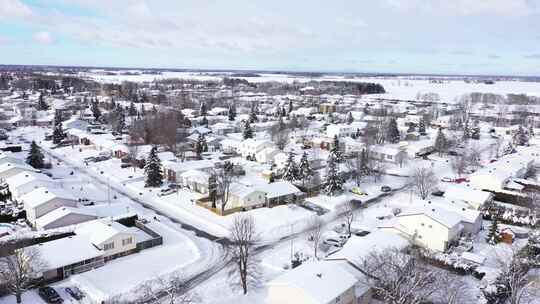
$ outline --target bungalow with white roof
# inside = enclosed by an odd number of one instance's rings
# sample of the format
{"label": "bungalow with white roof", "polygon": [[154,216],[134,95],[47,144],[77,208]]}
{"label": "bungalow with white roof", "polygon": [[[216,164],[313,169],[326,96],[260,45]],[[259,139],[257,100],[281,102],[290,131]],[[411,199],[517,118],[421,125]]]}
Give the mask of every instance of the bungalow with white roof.
{"label": "bungalow with white roof", "polygon": [[6,183],[8,184],[13,197],[17,198],[30,192],[36,189],[41,187],[50,188],[55,188],[58,186],[57,182],[53,180],[48,176],[44,174],[30,171],[22,172],[6,179]]}
{"label": "bungalow with white roof", "polygon": [[5,163],[1,165],[0,166],[0,180],[4,180],[8,178],[18,174],[22,172],[37,172],[37,170],[30,166],[26,164],[10,163]]}
{"label": "bungalow with white roof", "polygon": [[411,208],[396,216],[395,220],[387,224],[381,225],[379,229],[388,229],[401,235],[407,238],[411,241],[421,246],[431,250],[443,252],[449,248],[450,244],[458,239],[463,229],[461,222],[463,218],[456,213],[441,208],[437,208],[433,207],[421,207]]}
{"label": "bungalow with white roof", "polygon": [[271,163],[274,161],[274,157],[278,154],[282,152],[281,151],[275,147],[268,147],[261,150],[255,154],[255,160],[259,163],[266,164]]}
{"label": "bungalow with white roof", "polygon": [[79,224],[85,222],[97,219],[99,217],[94,213],[85,209],[69,207],[61,207],[50,212],[36,219],[35,224],[35,228],[43,230],[52,229],[62,227]]}
{"label": "bungalow with white roof", "polygon": [[487,204],[493,201],[494,195],[489,192],[475,189],[470,187],[459,185],[449,185],[446,189],[444,195],[445,198],[450,201],[460,201],[465,203],[471,208],[476,210],[480,209],[483,205]]}
{"label": "bungalow with white roof", "polygon": [[63,207],[77,207],[77,199],[69,193],[61,189],[57,188],[48,189],[44,187],[40,187],[20,197],[19,199],[24,205],[28,221],[35,226],[38,218],[56,209]]}
{"label": "bungalow with white roof", "polygon": [[77,227],[74,232],[78,235],[85,235],[89,237],[90,243],[100,250],[103,250],[103,255],[106,261],[133,253],[136,249],[136,235],[127,227],[115,221],[96,220],[90,222],[84,223]]}
{"label": "bungalow with white roof", "polygon": [[179,162],[175,161],[163,161],[162,166],[166,179],[171,182],[180,183],[182,182],[180,177],[182,173],[192,170],[197,170],[209,173],[214,167],[214,162],[207,160],[194,160],[192,161]]}
{"label": "bungalow with white roof", "polygon": [[268,205],[273,206],[282,204],[287,203],[295,203],[299,196],[303,195],[303,192],[291,183],[287,181],[280,181],[272,183],[266,184],[263,186],[258,186],[259,190],[265,192]]}
{"label": "bungalow with white roof", "polygon": [[186,187],[193,191],[204,194],[209,192],[209,182],[210,174],[206,172],[199,170],[188,170],[180,175],[179,182],[182,186]]}
{"label": "bungalow with white roof", "polygon": [[367,124],[368,123],[362,122],[354,122],[350,124],[332,124],[327,126],[326,131],[326,136],[330,138],[334,138],[335,136],[340,137],[351,137],[355,135],[358,131],[362,131],[366,128]]}
{"label": "bungalow with white roof", "polygon": [[372,146],[369,151],[369,157],[372,159],[379,160],[385,162],[397,164],[403,160],[407,158],[407,154],[405,150],[401,147],[387,146]]}
{"label": "bungalow with white roof", "polygon": [[241,142],[238,148],[238,154],[239,152],[242,156],[244,158],[255,155],[260,151],[266,148],[270,147],[274,147],[274,144],[272,142],[265,140],[258,140],[249,138]]}
{"label": "bungalow with white roof", "polygon": [[239,147],[241,143],[241,141],[227,138],[228,139],[223,139],[220,143],[220,148],[223,153],[230,154],[234,154],[238,152]]}
{"label": "bungalow with white roof", "polygon": [[239,183],[231,183],[229,192],[229,198],[227,203],[225,207],[225,211],[231,213],[236,211],[247,210],[266,206],[265,192],[258,188],[253,187],[244,185]]}
{"label": "bungalow with white roof", "polygon": [[528,153],[519,153],[519,152],[504,156],[495,162],[491,163],[470,175],[469,178],[471,186],[478,189],[496,192],[503,191],[507,186],[512,178],[521,178],[525,173],[528,166],[534,163],[534,158]]}
{"label": "bungalow with white roof", "polygon": [[25,161],[21,159],[17,158],[13,156],[8,152],[4,152],[0,154],[0,165],[2,165],[8,163],[22,165],[26,165]]}
{"label": "bungalow with white roof", "polygon": [[308,304],[326,304],[330,303],[343,304],[366,304],[370,302],[371,296],[369,288],[363,285],[360,281],[363,276],[359,270],[345,261],[316,261],[314,262],[307,262],[295,268],[288,271],[267,283],[268,292],[265,301],[266,304],[295,304],[299,303]]}

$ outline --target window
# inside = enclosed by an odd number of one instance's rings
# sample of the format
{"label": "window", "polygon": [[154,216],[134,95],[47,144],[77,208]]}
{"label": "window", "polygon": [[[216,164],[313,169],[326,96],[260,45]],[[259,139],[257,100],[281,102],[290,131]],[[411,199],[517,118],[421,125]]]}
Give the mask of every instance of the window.
{"label": "window", "polygon": [[127,245],[132,244],[132,238],[130,237],[122,240],[122,244],[123,246]]}
{"label": "window", "polygon": [[114,242],[110,242],[112,243],[108,243],[104,244],[104,250],[109,250],[114,248]]}

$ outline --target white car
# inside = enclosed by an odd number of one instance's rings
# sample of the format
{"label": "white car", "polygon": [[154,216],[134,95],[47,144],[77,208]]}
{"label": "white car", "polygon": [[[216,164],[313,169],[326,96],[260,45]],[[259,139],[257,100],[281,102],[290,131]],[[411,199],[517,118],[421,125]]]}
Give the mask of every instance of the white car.
{"label": "white car", "polygon": [[440,180],[443,182],[454,182],[454,179],[453,179],[449,177],[444,177]]}
{"label": "white car", "polygon": [[176,189],[172,189],[168,188],[169,189],[162,189],[158,194],[159,197],[164,196],[172,194],[178,191]]}

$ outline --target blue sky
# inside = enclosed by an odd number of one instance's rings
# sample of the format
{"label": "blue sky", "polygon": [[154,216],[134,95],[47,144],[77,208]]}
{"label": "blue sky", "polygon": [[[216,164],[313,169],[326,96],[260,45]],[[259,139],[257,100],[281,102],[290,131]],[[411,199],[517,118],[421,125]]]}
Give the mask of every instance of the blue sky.
{"label": "blue sky", "polygon": [[0,64],[32,64],[175,68],[266,69],[316,71],[482,74],[524,75],[540,75],[540,0],[271,0],[4,0],[0,0]]}

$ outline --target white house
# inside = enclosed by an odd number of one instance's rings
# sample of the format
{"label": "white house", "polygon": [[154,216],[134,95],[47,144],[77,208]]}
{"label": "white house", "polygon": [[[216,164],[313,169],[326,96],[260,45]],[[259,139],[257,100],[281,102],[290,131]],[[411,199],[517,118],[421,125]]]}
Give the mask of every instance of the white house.
{"label": "white house", "polygon": [[262,163],[270,163],[274,161],[274,157],[281,152],[280,151],[280,150],[274,147],[268,147],[261,150],[255,154],[255,158],[257,162]]}
{"label": "white house", "polygon": [[291,183],[287,181],[279,181],[272,183],[266,184],[263,186],[256,187],[261,191],[265,192],[266,194],[267,203],[270,205],[277,205],[285,203],[293,203],[296,201],[296,197],[304,193]]}
{"label": "white house", "polygon": [[193,170],[197,170],[205,172],[210,172],[214,167],[214,162],[209,160],[196,160],[192,161],[187,161],[183,162],[173,161],[163,161],[162,166],[163,170],[168,181],[181,183],[182,182],[180,178],[181,174],[187,171]]}
{"label": "white house", "polygon": [[91,243],[99,249],[103,251],[103,256],[105,257],[105,261],[132,253],[136,248],[136,244],[137,242],[135,233],[133,232],[127,227],[117,222],[109,220],[94,220],[96,221],[87,222],[80,225],[74,230],[77,235],[84,235],[88,236]]}
{"label": "white house", "polygon": [[9,163],[5,163],[1,165],[0,166],[0,179],[6,180],[4,179],[6,179],[22,172],[38,172],[34,168],[26,164]]}
{"label": "white house", "polygon": [[238,209],[250,209],[255,208],[262,207],[266,205],[265,192],[252,186],[248,186],[238,183],[232,183],[230,186],[230,190],[229,199],[226,205],[225,210]]}
{"label": "white house", "polygon": [[523,176],[528,166],[534,164],[534,156],[530,155],[530,153],[522,153],[518,152],[504,156],[495,162],[489,164],[469,176],[470,184],[473,187],[482,190],[487,190],[495,192],[502,191],[512,178],[519,178]]}
{"label": "white house", "polygon": [[363,150],[365,149],[365,144],[358,140],[350,137],[346,137],[340,140],[343,146],[344,150],[345,153],[348,154],[359,153]]}
{"label": "white house", "polygon": [[21,159],[13,157],[10,153],[6,152],[4,152],[0,154],[0,165],[2,165],[8,163],[22,165],[26,165],[25,161]]}
{"label": "white house", "polygon": [[98,218],[93,212],[85,210],[86,209],[67,207],[61,207],[50,212],[40,217],[35,221],[37,229],[43,230],[56,228],[79,224],[85,222],[97,219]]}
{"label": "white house", "polygon": [[76,129],[86,131],[89,125],[90,124],[86,121],[78,118],[73,117],[66,121],[62,122],[64,130],[71,129]]}
{"label": "white house", "polygon": [[354,122],[350,124],[332,124],[327,126],[326,131],[326,136],[332,138],[336,136],[339,138],[340,137],[350,137],[355,135],[359,130],[361,131],[365,129],[367,125],[367,123],[363,122]]}
{"label": "white house", "polygon": [[28,221],[35,226],[36,223],[36,219],[56,209],[63,207],[77,207],[77,199],[67,192],[61,189],[55,188],[49,189],[44,187],[40,187],[20,197],[19,201],[23,203],[25,208]]}
{"label": "white house", "polygon": [[367,304],[370,300],[369,290],[359,282],[363,275],[353,266],[345,261],[316,261],[314,262],[307,262],[295,268],[288,271],[267,283],[268,292],[265,301],[266,304],[327,304],[331,303],[342,304]]}
{"label": "white house", "polygon": [[272,142],[265,140],[259,140],[249,138],[241,142],[238,148],[238,153],[239,153],[245,158],[248,156],[252,156],[264,149],[270,147],[274,147],[274,144]]}
{"label": "white house", "polygon": [[233,154],[238,152],[241,142],[237,140],[231,139],[223,139],[220,143],[221,151],[222,149],[223,153]]}
{"label": "white house", "polygon": [[6,179],[6,183],[8,184],[13,197],[17,198],[34,190],[40,187],[51,188],[55,188],[59,185],[47,175],[30,171],[21,172],[13,176]]}
{"label": "white house", "polygon": [[381,225],[379,229],[388,229],[406,237],[413,242],[423,247],[436,251],[443,252],[448,249],[451,243],[458,239],[463,228],[461,222],[463,218],[455,212],[448,211],[442,208],[431,207],[413,207],[396,216],[395,220],[387,224]]}
{"label": "white house", "polygon": [[397,164],[407,158],[407,153],[401,147],[383,146],[375,146],[370,148],[369,157],[373,159],[391,163]]}
{"label": "white house", "polygon": [[445,198],[450,201],[461,201],[467,204],[471,208],[477,210],[481,208],[484,205],[493,201],[494,195],[490,192],[478,190],[473,188],[455,184],[457,185],[449,185],[446,189],[444,195]]}
{"label": "white house", "polygon": [[180,175],[179,182],[182,186],[186,187],[192,190],[203,194],[208,193],[209,189],[208,190],[209,185],[208,180],[209,182],[210,174],[200,170],[188,170]]}

